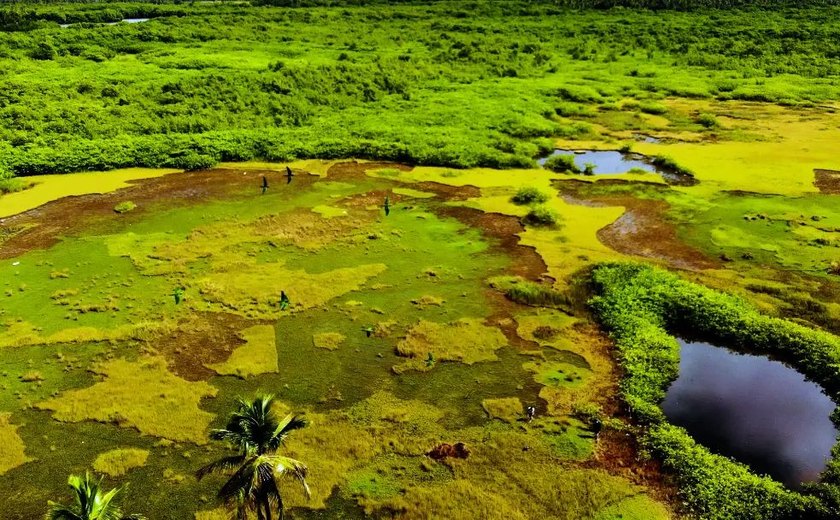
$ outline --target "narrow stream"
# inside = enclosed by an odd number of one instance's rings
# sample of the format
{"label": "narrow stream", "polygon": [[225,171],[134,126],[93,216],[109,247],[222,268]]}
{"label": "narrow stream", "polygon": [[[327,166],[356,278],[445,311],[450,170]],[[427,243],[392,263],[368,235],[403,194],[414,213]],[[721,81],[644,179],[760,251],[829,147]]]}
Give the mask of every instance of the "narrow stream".
{"label": "narrow stream", "polygon": [[802,483],[816,481],[825,467],[839,432],[829,418],[836,405],[817,384],[806,380],[804,376],[783,363],[762,356],[742,354],[706,343],[696,343],[680,340],[680,374],[668,389],[662,408],[671,423],[684,427],[699,442],[714,452],[747,464],[758,473],[766,473],[791,488],[798,488]]}

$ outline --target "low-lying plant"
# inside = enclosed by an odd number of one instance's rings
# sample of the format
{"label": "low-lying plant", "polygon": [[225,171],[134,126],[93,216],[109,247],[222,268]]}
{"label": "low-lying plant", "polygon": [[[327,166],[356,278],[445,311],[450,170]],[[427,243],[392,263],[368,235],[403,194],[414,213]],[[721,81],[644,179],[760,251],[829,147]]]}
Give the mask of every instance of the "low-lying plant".
{"label": "low-lying plant", "polygon": [[528,225],[540,227],[556,227],[560,220],[560,216],[554,211],[546,206],[541,205],[533,208],[529,211],[527,215],[523,218],[523,222]]}
{"label": "low-lying plant", "polygon": [[510,199],[514,204],[525,205],[536,203],[546,203],[549,199],[549,195],[534,187],[524,187],[519,189],[515,195]]}

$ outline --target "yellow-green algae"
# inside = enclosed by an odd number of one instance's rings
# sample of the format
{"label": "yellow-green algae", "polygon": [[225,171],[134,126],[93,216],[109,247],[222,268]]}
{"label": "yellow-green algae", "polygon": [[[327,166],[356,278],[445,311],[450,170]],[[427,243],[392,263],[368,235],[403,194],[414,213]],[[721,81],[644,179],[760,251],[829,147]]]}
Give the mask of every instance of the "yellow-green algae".
{"label": "yellow-green algae", "polygon": [[245,344],[236,348],[225,362],[205,365],[220,375],[232,375],[243,378],[262,374],[278,372],[278,362],[276,344],[276,336],[274,327],[269,325],[257,325],[241,331],[241,335],[246,342]]}
{"label": "yellow-green algae", "polygon": [[150,452],[146,450],[134,448],[119,448],[101,454],[94,460],[93,465],[94,470],[112,477],[116,477],[124,475],[133,469],[143,467],[146,463]]}
{"label": "yellow-green algae", "polygon": [[397,351],[400,355],[411,359],[393,368],[398,374],[407,370],[417,370],[424,371],[432,369],[436,361],[455,361],[467,364],[473,364],[477,362],[497,360],[496,351],[507,344],[507,340],[499,329],[484,325],[480,319],[464,318],[450,323],[444,324],[422,320],[412,327],[405,338],[397,346]]}
{"label": "yellow-green algae", "polygon": [[324,333],[317,333],[313,335],[313,344],[315,347],[330,350],[337,350],[345,341],[347,339],[345,335],[337,332],[326,332]]}
{"label": "yellow-green algae", "polygon": [[60,175],[47,175],[26,177],[33,182],[34,186],[28,189],[10,194],[0,195],[0,218],[11,216],[40,206],[54,200],[69,196],[111,192],[131,185],[130,181],[153,178],[181,171],[176,169],[130,168],[105,172],[91,172]]}
{"label": "yellow-green algae", "polygon": [[[210,276],[198,279],[196,285],[203,300],[208,303],[207,308],[215,310],[231,312],[252,318],[278,318],[285,312],[293,312],[319,306],[334,298],[358,289],[370,279],[384,272],[388,268],[383,264],[370,264],[336,269],[322,273],[310,274],[301,269],[287,269],[282,262],[259,264],[243,259],[235,264],[220,266]],[[292,302],[288,311],[281,310],[278,304],[281,291],[285,291]]]}
{"label": "yellow-green algae", "polygon": [[177,441],[187,441],[199,444],[207,444],[207,429],[214,415],[200,409],[199,405],[202,398],[215,396],[218,389],[204,382],[192,382],[179,378],[168,371],[165,359],[158,357],[146,357],[135,362],[120,359],[104,362],[93,367],[93,371],[103,376],[104,380],[86,388],[63,392],[57,397],[37,404],[37,408],[53,411],[53,417],[59,421],[72,422],[92,420],[134,428],[142,433]]}
{"label": "yellow-green algae", "polygon": [[18,433],[19,425],[16,425],[11,422],[11,414],[7,413],[0,413],[0,444],[3,448],[0,452],[0,475],[4,474],[10,470],[33,460],[25,455],[25,444]]}

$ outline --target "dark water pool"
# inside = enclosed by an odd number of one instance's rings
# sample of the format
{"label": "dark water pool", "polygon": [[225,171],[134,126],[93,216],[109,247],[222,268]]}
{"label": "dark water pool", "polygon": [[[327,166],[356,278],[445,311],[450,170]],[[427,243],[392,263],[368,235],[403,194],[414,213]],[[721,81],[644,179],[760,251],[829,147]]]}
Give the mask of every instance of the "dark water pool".
{"label": "dark water pool", "polygon": [[699,442],[716,453],[734,458],[747,464],[759,473],[765,473],[794,489],[804,482],[816,481],[824,468],[838,434],[829,417],[836,406],[818,385],[806,380],[803,375],[782,363],[762,356],[738,354],[730,350],[705,343],[681,341],[680,375],[669,388],[661,407],[671,423],[684,427]]}

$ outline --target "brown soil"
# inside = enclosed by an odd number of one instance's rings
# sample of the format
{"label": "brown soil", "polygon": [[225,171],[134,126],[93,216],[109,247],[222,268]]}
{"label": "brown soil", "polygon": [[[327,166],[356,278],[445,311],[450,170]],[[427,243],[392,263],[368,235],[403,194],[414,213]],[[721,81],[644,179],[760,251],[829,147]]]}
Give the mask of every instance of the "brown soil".
{"label": "brown soil", "polygon": [[[131,186],[109,193],[67,197],[53,201],[32,210],[0,220],[0,235],[10,230],[24,230],[10,235],[2,244],[0,259],[12,258],[34,249],[43,249],[52,246],[63,236],[75,235],[84,230],[90,232],[106,232],[113,223],[137,218],[145,212],[144,207],[163,202],[171,206],[193,204],[252,189],[255,194],[259,194],[262,176],[269,180],[270,190],[283,190],[287,187],[285,173],[274,171],[243,171],[226,169],[215,169],[203,171],[176,173],[156,178],[136,181]],[[121,215],[115,214],[113,207],[125,200],[132,200],[138,207],[135,211]],[[317,179],[309,175],[299,175],[291,182],[293,187],[309,185]]]}
{"label": "brown soil", "polygon": [[507,270],[512,274],[534,281],[551,280],[547,275],[547,266],[543,259],[533,247],[521,245],[519,234],[524,231],[524,227],[517,217],[495,213],[487,213],[477,209],[460,206],[440,206],[434,210],[442,216],[454,218],[469,226],[480,230],[487,236],[496,240],[496,246],[509,256],[513,263]]}
{"label": "brown soil", "polygon": [[195,318],[184,324],[175,332],[169,336],[155,338],[153,347],[168,360],[170,369],[179,376],[190,381],[205,381],[216,374],[204,365],[224,362],[237,347],[245,343],[238,331],[254,324],[234,315],[219,313],[196,313]]}
{"label": "brown soil", "polygon": [[820,169],[815,169],[815,179],[814,184],[822,193],[831,194],[840,194],[840,171],[836,170]]}
{"label": "brown soil", "polygon": [[354,180],[358,180],[366,178],[366,171],[371,170],[390,168],[402,171],[411,171],[414,167],[397,163],[383,162],[360,162],[355,160],[336,163],[327,170],[327,178],[331,180],[345,181]]}
{"label": "brown soil", "polygon": [[[581,463],[582,467],[603,469],[614,475],[621,476],[639,485],[647,487],[658,500],[667,504],[677,504],[678,489],[673,481],[663,472],[660,461],[642,455],[643,451],[635,434],[607,428],[603,428],[598,437],[595,449],[594,457]],[[617,419],[629,426],[633,423],[626,406],[619,397],[619,385],[621,378],[621,369],[613,363],[611,372],[605,375],[607,386],[601,395],[600,404],[605,416]],[[614,360],[613,344],[606,335],[592,323],[581,323],[576,326],[593,339],[593,345],[597,345],[600,354]]]}
{"label": "brown soil", "polygon": [[597,236],[602,243],[621,253],[664,261],[671,266],[682,269],[696,270],[716,268],[720,266],[720,262],[689,246],[679,239],[674,225],[665,216],[669,208],[667,202],[661,200],[641,199],[622,194],[589,196],[584,193],[579,183],[572,181],[571,183],[563,182],[558,183],[566,201],[576,204],[602,206],[623,206],[626,212],[613,223],[599,230]]}

